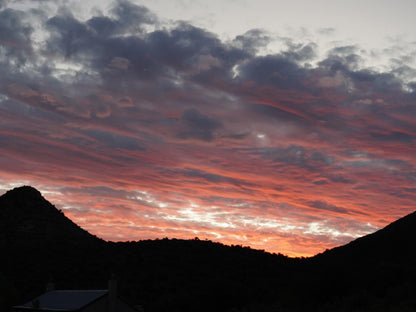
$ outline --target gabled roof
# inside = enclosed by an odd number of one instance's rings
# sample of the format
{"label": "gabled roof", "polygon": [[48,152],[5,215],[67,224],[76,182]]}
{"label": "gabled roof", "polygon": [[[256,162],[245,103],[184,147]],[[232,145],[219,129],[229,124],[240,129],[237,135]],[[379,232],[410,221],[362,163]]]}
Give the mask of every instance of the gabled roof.
{"label": "gabled roof", "polygon": [[108,290],[54,290],[46,293],[21,306],[17,306],[14,308],[31,310],[29,309],[52,311],[76,311],[100,298],[108,293]]}

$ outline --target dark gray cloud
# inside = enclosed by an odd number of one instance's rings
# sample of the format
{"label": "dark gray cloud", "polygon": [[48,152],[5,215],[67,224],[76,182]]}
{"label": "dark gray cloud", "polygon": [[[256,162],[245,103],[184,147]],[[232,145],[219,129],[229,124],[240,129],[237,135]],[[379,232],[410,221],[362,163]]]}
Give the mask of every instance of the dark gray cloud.
{"label": "dark gray cloud", "polygon": [[314,183],[312,184],[319,185],[324,185],[330,183],[326,180],[317,180],[312,182]]}
{"label": "dark gray cloud", "polygon": [[315,171],[320,171],[324,168],[330,166],[334,163],[334,156],[326,155],[321,152],[317,150],[311,150],[299,145],[291,145],[287,147],[264,148],[255,150],[255,153],[260,153],[263,158],[270,159],[275,166],[282,166],[291,165],[310,170]]}
{"label": "dark gray cloud", "polygon": [[67,58],[75,57],[84,52],[84,51],[89,44],[93,43],[93,38],[85,24],[82,23],[72,16],[71,12],[65,12],[65,15],[55,16],[48,20],[47,24],[52,33],[52,37],[48,43],[48,51],[57,52]]}
{"label": "dark gray cloud", "polygon": [[327,178],[331,181],[335,183],[351,184],[355,184],[357,182],[353,180],[351,179],[350,179],[343,174],[337,173],[339,174],[332,174],[324,173],[323,176]]}
{"label": "dark gray cloud", "polygon": [[235,140],[242,140],[246,138],[246,137],[250,135],[250,133],[249,132],[246,132],[242,133],[235,133],[223,135],[221,135],[221,137],[226,138],[232,139]]}
{"label": "dark gray cloud", "polygon": [[400,131],[383,132],[381,131],[374,131],[371,135],[372,138],[376,140],[382,141],[399,142],[410,144],[414,144],[416,140],[416,136],[415,134],[411,134]]}
{"label": "dark gray cloud", "polygon": [[362,57],[358,53],[358,47],[354,46],[342,46],[340,47],[336,47],[329,51],[328,56],[326,62],[320,63],[326,65],[331,64],[331,68],[334,69],[338,66],[340,67],[344,66],[349,69],[353,70],[357,69],[362,61]]}
{"label": "dark gray cloud", "polygon": [[329,55],[336,56],[346,56],[355,55],[355,54],[359,49],[357,46],[353,45],[349,45],[345,46],[339,46],[332,49],[328,52]]}
{"label": "dark gray cloud", "polygon": [[96,16],[83,23],[78,20],[68,12],[64,12],[48,20],[47,25],[52,34],[48,41],[48,50],[55,52],[59,56],[79,62],[85,67],[100,73],[110,84],[121,84],[119,76],[123,76],[123,83],[132,85],[133,81],[146,79],[155,80],[163,78],[174,79],[177,73],[200,75],[199,80],[210,80],[206,77],[199,72],[211,69],[216,69],[216,74],[229,75],[225,71],[230,69],[235,63],[248,55],[244,50],[224,45],[215,35],[204,30],[183,22],[169,30],[164,29],[145,33],[141,30],[142,25],[150,23],[157,23],[157,19],[145,8],[133,5],[121,0],[113,10],[115,16]]}
{"label": "dark gray cloud", "polygon": [[9,59],[17,59],[20,63],[24,63],[32,51],[31,40],[31,36],[33,29],[25,20],[25,13],[10,9],[7,9],[0,11],[0,49],[5,52],[5,57]]}
{"label": "dark gray cloud", "polygon": [[307,44],[289,44],[288,50],[281,53],[283,54],[286,58],[295,62],[299,62],[312,60],[317,55],[316,53],[317,45],[314,43],[309,43]]}
{"label": "dark gray cloud", "polygon": [[408,87],[412,89],[412,94],[415,99],[416,97],[416,82],[412,82],[408,84]]}
{"label": "dark gray cloud", "polygon": [[280,89],[289,89],[293,88],[302,90],[303,86],[300,80],[306,77],[306,71],[288,58],[281,55],[267,55],[269,56],[258,57],[254,57],[249,61],[239,67],[239,78],[242,80],[251,80],[255,82],[259,85],[268,85],[277,87]]}
{"label": "dark gray cloud", "polygon": [[92,144],[97,144],[99,147],[104,145],[107,148],[119,149],[123,149],[131,151],[141,151],[145,150],[140,141],[140,140],[134,137],[101,130],[87,130],[82,132],[87,135],[92,139],[90,142]]}
{"label": "dark gray cloud", "polygon": [[330,204],[324,201],[318,200],[307,203],[310,205],[310,206],[317,209],[324,210],[341,213],[346,214],[350,213],[349,212],[347,209]]}
{"label": "dark gray cloud", "polygon": [[165,31],[156,31],[152,33],[146,38],[153,57],[164,64],[179,70],[184,70],[192,68],[197,62],[197,57],[204,54],[212,55],[213,51],[211,51],[221,47],[220,41],[214,35],[209,33],[204,30],[185,23],[180,23],[176,28],[169,32]]}
{"label": "dark gray cloud", "polygon": [[265,31],[258,29],[252,29],[241,35],[236,36],[232,43],[235,46],[239,49],[247,52],[254,55],[256,52],[265,47],[271,42],[271,38]]}
{"label": "dark gray cloud", "polygon": [[392,73],[379,73],[373,72],[369,70],[364,69],[364,70],[351,71],[347,71],[348,76],[355,82],[357,83],[357,87],[360,87],[360,84],[365,84],[364,87],[367,91],[369,87],[375,92],[397,92],[402,93],[402,82]]}
{"label": "dark gray cloud", "polygon": [[339,72],[349,72],[350,68],[356,66],[358,61],[355,54],[354,54],[347,56],[331,55],[329,56],[325,59],[319,62],[319,64],[320,68],[325,69],[329,74],[334,75]]}
{"label": "dark gray cloud", "polygon": [[108,37],[116,33],[117,31],[118,26],[116,21],[109,17],[105,16],[96,16],[89,19],[86,23],[89,28],[90,26],[90,28],[95,35],[101,37]]}
{"label": "dark gray cloud", "polygon": [[145,7],[136,5],[126,0],[118,0],[112,11],[115,16],[115,22],[117,26],[116,30],[121,33],[127,33],[135,34],[139,33],[143,31],[143,25],[152,25],[157,23],[158,21],[157,17]]}
{"label": "dark gray cloud", "polygon": [[[283,122],[295,122],[301,124],[307,123],[303,117],[296,114],[296,113],[286,110],[284,106],[282,107],[275,107],[271,105],[265,104],[247,104],[246,106],[248,110],[256,114],[260,114],[264,118],[274,120],[280,120]],[[289,103],[286,99],[280,103],[284,102]]]}
{"label": "dark gray cloud", "polygon": [[[56,53],[56,57],[64,57],[81,63],[87,69],[91,69],[105,75],[110,73],[125,74],[130,70],[130,78],[133,73],[141,78],[152,73],[157,66],[155,61],[151,60],[149,48],[142,37],[141,30],[142,25],[153,21],[148,10],[142,7],[136,6],[125,1],[119,1],[114,9],[115,14],[115,18],[104,16],[96,16],[85,22],[82,22],[77,19],[69,12],[65,11],[60,14],[49,19],[47,22],[48,30],[52,33],[47,43],[47,47],[49,51]],[[120,68],[116,62],[123,59],[127,62]]]}
{"label": "dark gray cloud", "polygon": [[180,129],[177,133],[177,137],[185,139],[196,139],[204,141],[209,142],[213,140],[215,136],[215,131],[222,126],[221,122],[216,119],[207,116],[202,114],[196,109],[189,109],[184,112],[179,121],[179,125]]}

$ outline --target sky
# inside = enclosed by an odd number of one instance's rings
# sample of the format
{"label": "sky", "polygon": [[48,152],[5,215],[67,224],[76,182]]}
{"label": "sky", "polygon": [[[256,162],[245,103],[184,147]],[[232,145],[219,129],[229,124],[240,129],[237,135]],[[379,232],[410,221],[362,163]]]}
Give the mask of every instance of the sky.
{"label": "sky", "polygon": [[98,1],[0,0],[0,194],[20,185],[32,185],[68,217],[90,232],[106,240],[121,241],[162,238],[206,239],[227,244],[241,245],[291,256],[310,256],[370,233],[415,210],[416,184],[416,21],[412,15],[416,10],[415,1],[255,1],[241,0],[219,1],[183,0],[161,1]]}

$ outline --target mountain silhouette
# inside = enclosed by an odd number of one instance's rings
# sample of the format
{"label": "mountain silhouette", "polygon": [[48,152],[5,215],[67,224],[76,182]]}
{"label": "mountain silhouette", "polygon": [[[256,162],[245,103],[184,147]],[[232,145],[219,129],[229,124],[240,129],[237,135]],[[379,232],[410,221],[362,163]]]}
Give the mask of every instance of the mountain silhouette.
{"label": "mountain silhouette", "polygon": [[315,273],[314,278],[319,278],[320,290],[311,293],[311,296],[320,301],[324,301],[324,297],[331,298],[326,302],[329,310],[334,310],[338,306],[342,306],[351,311],[416,311],[416,251],[415,247],[416,237],[416,211],[375,232],[357,239],[343,246],[337,247],[317,255],[311,259],[312,269]]}
{"label": "mountain silhouette", "polygon": [[315,257],[327,261],[334,262],[343,259],[353,259],[357,262],[364,263],[372,263],[375,261],[393,261],[410,262],[415,263],[416,257],[416,251],[415,247],[416,237],[416,211],[390,224],[384,228],[376,232],[357,239],[343,246],[334,248]]}
{"label": "mountain silhouette", "polygon": [[[42,197],[40,192],[30,186],[23,186],[7,192],[0,197],[0,249],[2,253],[0,260],[0,311],[4,311],[12,304],[21,303],[43,292],[46,284],[50,279],[55,278],[63,281],[69,287],[76,287],[77,276],[88,270],[82,263],[89,263],[87,256],[90,253],[101,255],[104,251],[105,242],[84,230],[67,218],[63,213]],[[97,261],[93,257],[92,261],[95,265]],[[85,287],[91,287],[96,285],[85,285]]]}
{"label": "mountain silhouette", "polygon": [[15,244],[22,242],[26,244],[32,241],[35,243],[42,242],[55,242],[70,241],[74,243],[96,240],[100,240],[81,228],[69,219],[53,205],[43,198],[40,192],[34,188],[29,186],[23,186],[7,192],[0,198],[0,234],[3,240],[11,241]]}
{"label": "mountain silhouette", "polygon": [[113,274],[118,275],[120,295],[129,302],[142,305],[146,312],[177,311],[257,311],[416,311],[416,306],[416,262],[414,245],[416,229],[416,213],[411,214],[374,233],[358,239],[346,245],[329,250],[310,258],[293,258],[240,246],[229,246],[205,240],[156,239],[133,242],[106,242],[83,230],[41,196],[40,192],[28,185],[9,191],[0,197],[0,283],[0,311],[7,311],[12,305],[21,304],[43,293],[48,282],[53,281],[57,289],[106,289],[109,277]]}

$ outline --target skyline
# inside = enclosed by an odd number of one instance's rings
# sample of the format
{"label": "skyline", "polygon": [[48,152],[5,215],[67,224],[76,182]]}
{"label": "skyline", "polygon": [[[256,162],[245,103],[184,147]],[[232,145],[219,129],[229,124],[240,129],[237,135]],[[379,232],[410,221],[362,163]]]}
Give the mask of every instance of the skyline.
{"label": "skyline", "polygon": [[196,19],[204,13],[185,1],[171,2],[195,12],[186,23],[174,10],[170,21],[164,17],[163,2],[156,1],[152,11],[145,6],[146,2],[115,1],[94,9],[95,2],[88,2],[89,10],[83,9],[79,0],[68,3],[45,1],[0,1],[0,194],[11,188],[25,184],[32,185],[76,223],[105,240],[134,240],[160,238],[200,238],[231,244],[239,244],[293,256],[310,256],[372,232],[413,211],[416,197],[416,38],[399,33],[390,46],[378,46],[383,38],[374,38],[367,48],[358,34],[355,45],[332,25],[311,27],[305,32],[297,22],[287,34],[267,29],[241,29],[231,26],[226,35],[211,31],[224,21],[216,2],[208,22]]}

